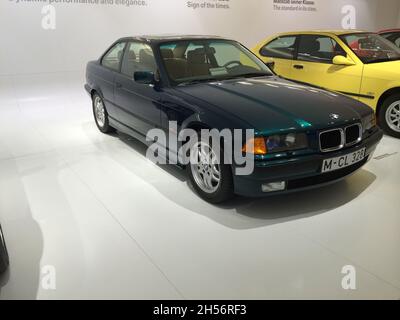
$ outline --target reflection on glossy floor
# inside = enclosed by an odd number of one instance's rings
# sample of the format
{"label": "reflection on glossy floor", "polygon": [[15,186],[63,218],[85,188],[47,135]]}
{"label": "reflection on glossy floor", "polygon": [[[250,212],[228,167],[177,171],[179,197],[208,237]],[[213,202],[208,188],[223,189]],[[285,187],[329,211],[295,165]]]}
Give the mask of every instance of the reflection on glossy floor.
{"label": "reflection on glossy floor", "polygon": [[[360,299],[381,298],[400,299],[400,212],[399,208],[400,154],[400,141],[386,136],[375,154],[387,156],[374,159],[362,170],[345,181],[318,190],[262,199],[237,199],[223,206],[215,207],[199,199],[188,187],[183,172],[173,167],[159,167],[146,160],[144,146],[124,136],[99,134],[92,119],[89,99],[83,89],[83,77],[73,73],[9,77],[0,77],[0,219],[7,238],[11,261],[10,271],[0,279],[0,299],[19,298],[38,299],[73,298],[161,298],[169,299],[218,298]],[[352,264],[356,269],[357,290],[342,290],[342,267]],[[46,290],[46,266],[54,266],[56,271],[56,290]]]}

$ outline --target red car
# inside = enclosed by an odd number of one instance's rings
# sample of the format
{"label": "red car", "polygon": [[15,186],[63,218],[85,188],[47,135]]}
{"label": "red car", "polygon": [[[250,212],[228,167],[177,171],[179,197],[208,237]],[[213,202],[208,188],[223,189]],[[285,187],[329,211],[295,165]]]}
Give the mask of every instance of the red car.
{"label": "red car", "polygon": [[7,267],[8,269],[9,261],[8,254],[5,242],[3,233],[0,225],[0,274],[6,271]]}
{"label": "red car", "polygon": [[380,35],[392,42],[396,44],[396,46],[400,47],[400,29],[389,29],[387,30],[383,30],[379,32]]}

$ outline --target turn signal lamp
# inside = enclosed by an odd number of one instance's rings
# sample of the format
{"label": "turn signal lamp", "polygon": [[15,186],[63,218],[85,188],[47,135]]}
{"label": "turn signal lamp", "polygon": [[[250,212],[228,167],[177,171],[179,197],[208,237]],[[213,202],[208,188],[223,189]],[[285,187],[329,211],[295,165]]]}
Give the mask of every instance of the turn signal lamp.
{"label": "turn signal lamp", "polygon": [[364,117],[362,123],[363,121],[363,126],[366,131],[370,130],[376,126],[377,124],[377,119],[375,113],[372,113],[366,117]]}
{"label": "turn signal lamp", "polygon": [[267,154],[267,148],[266,144],[265,139],[264,137],[256,137],[251,139],[242,147],[242,152],[257,155],[263,155]]}

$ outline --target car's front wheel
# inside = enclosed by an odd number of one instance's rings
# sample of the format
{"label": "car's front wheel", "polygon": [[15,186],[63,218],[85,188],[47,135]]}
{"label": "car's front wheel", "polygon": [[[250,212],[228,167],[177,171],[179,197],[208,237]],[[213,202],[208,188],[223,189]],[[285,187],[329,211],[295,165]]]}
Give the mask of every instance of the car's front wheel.
{"label": "car's front wheel", "polygon": [[109,119],[107,111],[103,100],[98,93],[94,93],[92,98],[93,112],[96,124],[99,130],[103,133],[109,133],[114,131],[114,130],[109,124]]}
{"label": "car's front wheel", "polygon": [[0,225],[0,273],[1,273],[5,272],[9,265],[9,259],[6,245],[3,233]]}
{"label": "car's front wheel", "polygon": [[388,134],[397,138],[400,138],[400,94],[396,94],[386,99],[383,103],[378,116],[379,120],[380,127]]}
{"label": "car's front wheel", "polygon": [[191,153],[192,155],[190,164],[186,166],[186,169],[190,180],[193,187],[200,196],[200,197],[209,202],[214,204],[223,202],[233,197],[233,182],[231,166],[223,163],[217,155],[209,142],[201,139],[191,147]]}

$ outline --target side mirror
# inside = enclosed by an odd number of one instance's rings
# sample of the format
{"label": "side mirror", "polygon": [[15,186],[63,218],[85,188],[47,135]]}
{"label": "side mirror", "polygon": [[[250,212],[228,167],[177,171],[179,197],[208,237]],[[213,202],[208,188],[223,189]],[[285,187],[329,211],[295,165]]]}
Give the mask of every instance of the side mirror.
{"label": "side mirror", "polygon": [[153,84],[156,82],[154,73],[150,71],[138,71],[134,72],[134,78],[135,82],[142,84],[148,84],[146,85]]}
{"label": "side mirror", "polygon": [[347,66],[352,66],[356,64],[350,59],[341,55],[340,55],[333,57],[333,63],[334,65]]}
{"label": "side mirror", "polygon": [[265,65],[269,66],[268,67],[273,69],[275,65],[275,62],[273,58],[265,58],[264,61]]}

